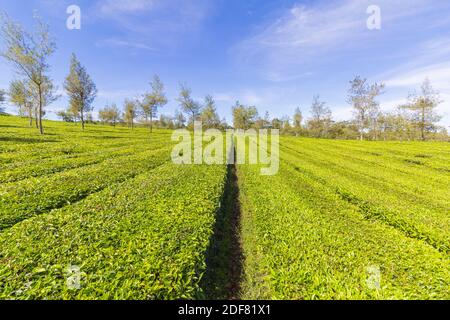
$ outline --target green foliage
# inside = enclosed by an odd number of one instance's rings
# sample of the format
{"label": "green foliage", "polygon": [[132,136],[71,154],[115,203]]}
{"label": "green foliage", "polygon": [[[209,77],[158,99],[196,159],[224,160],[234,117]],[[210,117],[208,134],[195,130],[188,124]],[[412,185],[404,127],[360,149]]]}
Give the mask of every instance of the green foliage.
{"label": "green foliage", "polygon": [[207,128],[215,128],[219,127],[220,123],[220,119],[218,113],[217,114],[216,104],[212,96],[208,95],[205,98],[204,107],[203,105],[203,110],[201,111],[200,118],[204,127]]}
{"label": "green foliage", "polygon": [[199,117],[201,108],[200,104],[194,100],[191,96],[192,94],[192,90],[184,84],[180,84],[180,90],[179,97],[177,100],[179,103],[182,111],[188,114],[193,127],[194,125],[195,120]]}
{"label": "green foliage", "polygon": [[82,128],[84,128],[86,113],[93,110],[92,104],[97,94],[97,89],[95,84],[87,72],[85,67],[82,66],[75,54],[72,54],[70,69],[70,74],[65,78],[64,87],[69,97],[69,113],[72,112],[75,116],[81,118]]}
{"label": "green foliage", "polygon": [[[448,215],[450,148],[443,143],[382,143],[289,138],[281,138],[281,167],[278,176],[260,177],[258,167],[243,165],[239,166],[242,213],[242,240],[246,259],[244,268],[246,276],[242,288],[242,298],[258,299],[448,299],[450,295],[450,262],[449,258],[450,222]],[[372,287],[368,283],[374,269],[380,271],[380,287]],[[423,164],[407,163],[404,159],[419,159]]]}
{"label": "green foliage", "polygon": [[[58,168],[58,173],[41,172],[39,177],[32,178],[32,169],[18,181],[1,185],[0,219],[4,228],[0,233],[0,299],[189,299],[206,297],[200,282],[206,270],[206,257],[225,183],[226,166],[177,166],[170,163],[170,133],[158,130],[150,140],[144,129],[132,130],[88,125],[83,133],[69,124],[47,122],[48,132],[55,139],[51,142],[39,136],[35,139],[25,140],[28,129],[20,126],[21,119],[1,117],[2,122],[11,126],[7,133],[0,131],[0,138],[7,144],[0,147],[0,154],[4,157],[0,164],[4,168],[33,166],[37,171],[39,165]],[[74,289],[67,285],[70,266],[76,266],[80,271],[80,289]],[[86,162],[79,167],[64,166],[78,159]]]}
{"label": "green foliage", "polygon": [[153,119],[156,115],[159,108],[161,108],[167,104],[168,100],[164,92],[164,85],[158,75],[155,75],[151,84],[152,92],[144,94],[143,100],[140,103],[141,111],[146,121],[150,120],[150,130],[153,131]]}
{"label": "green foliage", "polygon": [[113,125],[114,127],[120,120],[121,122],[121,115],[119,110],[116,104],[112,104],[111,106],[105,106],[103,109],[99,110],[99,118],[101,122],[105,123],[109,123]]}
{"label": "green foliage", "polygon": [[234,128],[239,129],[248,129],[252,127],[255,123],[256,122],[258,117],[258,113],[257,108],[253,106],[247,107],[243,105],[241,105],[237,100],[236,105],[232,108],[233,124]]}
{"label": "green foliage", "polygon": [[[0,299],[192,299],[229,296],[254,299],[450,299],[449,229],[450,149],[446,143],[336,141],[287,137],[280,138],[280,172],[274,176],[261,176],[259,166],[237,165],[237,180],[231,179],[224,165],[175,165],[170,162],[171,131],[158,130],[149,138],[146,129],[89,125],[81,132],[76,125],[49,121],[45,123],[48,136],[32,136],[24,118],[0,116],[0,227]],[[244,257],[242,284],[233,272],[240,250],[236,251],[236,238],[241,243]],[[80,288],[71,288],[68,284],[71,266],[79,269]],[[241,219],[240,224],[230,213],[233,209]],[[240,225],[241,236],[230,237]]]}
{"label": "green foliage", "polygon": [[40,133],[44,133],[42,122],[45,107],[53,102],[59,97],[54,94],[56,90],[51,79],[48,75],[50,68],[48,61],[49,57],[53,54],[56,49],[56,44],[49,31],[49,27],[37,16],[35,16],[36,24],[34,28],[34,33],[29,33],[19,24],[10,19],[7,15],[2,13],[0,16],[0,30],[4,43],[4,50],[0,53],[7,61],[11,63],[18,73],[30,84],[30,88],[37,104],[37,115]]}

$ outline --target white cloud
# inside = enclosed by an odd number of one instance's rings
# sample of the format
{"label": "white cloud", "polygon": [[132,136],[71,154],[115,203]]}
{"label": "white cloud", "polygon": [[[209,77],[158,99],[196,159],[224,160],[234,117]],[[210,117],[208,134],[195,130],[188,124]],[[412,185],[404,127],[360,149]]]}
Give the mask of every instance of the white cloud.
{"label": "white cloud", "polygon": [[122,28],[131,32],[140,33],[146,35],[150,32],[154,35],[159,32],[165,33],[174,31],[181,32],[186,32],[197,26],[206,16],[211,6],[210,2],[206,0],[183,1],[185,0],[129,0],[125,1],[113,0],[108,0],[105,2],[100,0],[97,4],[97,13],[99,17],[115,21]]}
{"label": "white cloud", "polygon": [[130,13],[143,13],[153,8],[155,4],[155,0],[128,0],[124,1],[112,0],[105,0],[107,1],[102,1],[99,5],[100,12],[105,15],[129,14]]}
{"label": "white cloud", "polygon": [[158,50],[144,43],[141,43],[124,39],[114,38],[110,38],[108,39],[102,40],[97,42],[96,45],[99,47],[113,47],[126,48],[142,50],[149,51],[154,51],[154,52],[158,51]]}
{"label": "white cloud", "polygon": [[[400,0],[396,1],[378,0],[376,4],[382,8],[382,31],[369,31],[366,26],[368,16],[365,9],[374,2],[363,0],[342,0],[337,2],[320,1],[307,5],[295,5],[275,20],[262,27],[252,36],[245,39],[230,49],[230,55],[236,58],[237,62],[240,66],[248,65],[257,67],[264,79],[272,81],[287,81],[295,79],[311,72],[315,67],[323,65],[330,61],[334,61],[346,55],[352,56],[360,49],[360,57],[365,54],[364,51],[375,47],[374,38],[381,43],[413,20],[413,16],[427,11],[431,5],[429,1],[421,0]],[[401,25],[393,22],[406,17]],[[377,35],[384,35],[383,39],[377,38]],[[436,4],[442,4],[442,2],[430,1]],[[438,10],[436,5],[433,10]],[[402,30],[406,33],[410,30]]]}
{"label": "white cloud", "polygon": [[103,40],[110,42],[110,45],[131,47],[135,49],[151,50],[156,49],[162,51],[183,45],[188,35],[194,35],[198,30],[212,6],[211,2],[207,0],[195,0],[191,1],[177,0],[129,0],[125,1],[113,0],[99,1],[94,6],[92,18],[97,19],[106,20],[116,25],[119,30],[114,41],[110,40]]}
{"label": "white cloud", "polygon": [[420,68],[394,75],[386,80],[387,87],[403,87],[416,88],[420,86],[427,77],[436,89],[450,92],[450,61]]}

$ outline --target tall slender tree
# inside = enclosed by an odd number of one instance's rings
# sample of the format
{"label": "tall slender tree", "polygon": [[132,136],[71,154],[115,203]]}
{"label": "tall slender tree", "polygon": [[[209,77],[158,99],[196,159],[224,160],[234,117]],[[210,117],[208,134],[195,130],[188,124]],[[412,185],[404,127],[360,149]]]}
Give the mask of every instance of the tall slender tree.
{"label": "tall slender tree", "polygon": [[301,111],[300,108],[297,107],[294,114],[293,119],[294,124],[294,128],[298,129],[301,128],[303,119],[303,116]]}
{"label": "tall slender tree", "polygon": [[384,83],[377,84],[379,83],[369,84],[366,79],[362,79],[359,75],[349,82],[351,86],[348,93],[348,103],[352,105],[354,109],[354,114],[356,123],[359,129],[360,140],[364,140],[364,134],[366,130],[370,125],[371,121],[376,121],[373,116],[379,115],[379,104],[376,99],[383,91],[385,87]]}
{"label": "tall slender tree", "polygon": [[332,114],[331,110],[327,107],[325,102],[321,100],[319,95],[313,96],[313,101],[311,107],[311,118],[308,122],[308,127],[313,136],[319,138],[326,138],[331,125],[332,119]]}
{"label": "tall slender tree", "polygon": [[162,107],[168,103],[168,100],[165,94],[164,89],[164,85],[159,76],[155,75],[151,84],[152,92],[144,94],[143,99],[140,104],[141,110],[147,123],[150,120],[149,124],[150,130],[151,133],[153,130],[153,118],[157,116],[158,109]]}
{"label": "tall slender tree", "polygon": [[192,92],[191,89],[184,84],[180,84],[180,91],[179,98],[177,99],[180,104],[181,109],[191,117],[192,127],[194,126],[194,122],[196,121],[200,114],[200,110],[201,108],[199,104],[200,103],[195,102],[191,96]]}
{"label": "tall slender tree", "polygon": [[69,100],[71,111],[76,113],[79,117],[82,125],[82,129],[84,130],[85,124],[85,118],[87,113],[93,110],[92,104],[97,94],[97,89],[95,84],[87,72],[85,67],[81,65],[75,54],[72,54],[69,74],[65,80],[64,87],[69,97]]}
{"label": "tall slender tree", "polygon": [[424,142],[427,138],[427,134],[432,131],[436,128],[436,124],[441,118],[441,116],[437,114],[436,109],[442,101],[438,92],[433,89],[431,84],[428,78],[422,83],[420,94],[415,94],[410,96],[410,102],[406,105],[402,107],[412,112],[412,120],[414,124],[420,132],[420,137]]}
{"label": "tall slender tree", "polygon": [[137,115],[137,104],[135,100],[126,99],[124,105],[124,114],[123,118],[130,128],[133,129],[134,127],[134,121]]}
{"label": "tall slender tree", "polygon": [[219,126],[220,124],[220,120],[213,97],[210,95],[205,96],[205,100],[203,108],[201,112],[200,117],[204,126],[208,128],[215,128]]}
{"label": "tall slender tree", "polygon": [[177,128],[183,128],[185,126],[186,120],[186,119],[181,111],[177,110],[175,112],[174,120],[175,118],[175,123]]}

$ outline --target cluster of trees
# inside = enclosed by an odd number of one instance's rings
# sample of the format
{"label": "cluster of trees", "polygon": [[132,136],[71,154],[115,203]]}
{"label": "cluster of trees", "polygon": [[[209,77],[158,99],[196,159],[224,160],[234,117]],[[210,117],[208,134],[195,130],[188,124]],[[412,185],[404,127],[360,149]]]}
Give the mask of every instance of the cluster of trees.
{"label": "cluster of trees", "polygon": [[122,124],[132,128],[137,124],[144,125],[148,127],[152,131],[153,127],[174,129],[187,127],[192,128],[196,120],[202,121],[204,127],[211,128],[227,128],[226,120],[221,121],[217,112],[216,103],[211,95],[206,96],[203,103],[196,101],[192,98],[192,91],[186,84],[180,84],[180,92],[177,101],[180,107],[173,116],[162,114],[157,119],[158,111],[168,103],[167,97],[164,91],[164,85],[159,76],[155,75],[150,85],[151,90],[149,92],[142,94],[140,98],[130,99],[125,99],[122,109],[118,108],[116,104],[108,105],[100,110],[98,116],[100,122],[104,123],[108,123],[114,126],[118,124]]}
{"label": "cluster of trees", "polygon": [[156,117],[158,110],[167,104],[168,100],[164,91],[164,85],[158,75],[155,75],[152,82],[150,83],[151,91],[143,94],[140,98],[134,99],[126,99],[124,103],[123,110],[119,109],[116,104],[108,105],[101,109],[98,114],[99,120],[103,123],[109,123],[115,126],[119,123],[126,123],[130,128],[134,128],[138,118],[141,118],[142,122],[150,128],[150,131],[153,131],[154,119]]}
{"label": "cluster of trees", "polygon": [[[49,75],[50,67],[48,60],[56,49],[56,44],[49,32],[48,26],[42,22],[40,18],[36,16],[36,24],[34,33],[29,33],[3,13],[0,17],[1,21],[1,32],[4,42],[4,49],[0,54],[13,65],[19,77],[11,82],[8,93],[10,102],[18,107],[19,115],[28,117],[30,126],[34,125],[33,120],[40,133],[44,133],[42,120],[45,115],[45,107],[57,100],[59,96],[55,94],[57,89],[54,85]],[[60,112],[59,116],[66,121],[81,121],[83,130],[86,120],[92,120],[90,113],[93,109],[92,105],[97,93],[96,86],[85,69],[73,53],[71,61],[69,74],[64,83],[64,88],[69,98],[69,106],[67,110]],[[0,98],[4,99],[3,90]]]}
{"label": "cluster of trees", "polygon": [[335,139],[384,140],[428,140],[432,139],[447,140],[448,134],[445,128],[437,125],[441,118],[437,113],[436,109],[442,101],[438,93],[432,87],[428,78],[423,82],[420,92],[409,96],[407,104],[398,106],[397,110],[390,112],[383,112],[377,99],[384,91],[386,85],[376,83],[370,84],[367,80],[357,76],[350,83],[350,88],[348,92],[348,102],[353,108],[353,119],[345,121],[335,121],[331,111],[326,102],[322,101],[319,95],[314,96],[310,109],[310,118],[305,120],[299,107],[292,117],[287,116],[270,119],[267,111],[263,118],[259,117],[256,107],[252,106],[243,106],[238,101],[232,109],[234,127],[243,129],[254,128],[269,128],[280,129],[282,133],[300,136]]}
{"label": "cluster of trees", "polygon": [[[357,75],[350,83],[347,102],[353,107],[353,119],[346,121],[335,121],[329,107],[318,95],[314,96],[310,111],[311,117],[305,120],[300,109],[296,109],[293,117],[271,118],[268,112],[261,118],[255,106],[245,106],[238,101],[232,108],[233,124],[234,128],[273,128],[280,129],[282,133],[320,138],[349,139],[391,140],[395,139],[408,140],[449,139],[445,129],[437,125],[441,118],[435,111],[442,101],[427,78],[424,82],[419,93],[410,96],[407,104],[400,106],[393,112],[383,112],[377,99],[384,91],[385,87],[383,83],[371,83]],[[0,113],[4,112],[2,105],[8,94],[10,102],[18,107],[19,115],[29,118],[29,125],[33,127],[33,120],[40,133],[44,133],[42,120],[45,115],[45,107],[55,101],[59,96],[55,94],[56,89],[49,75],[50,67],[48,60],[56,49],[56,44],[49,32],[48,26],[37,16],[34,33],[29,33],[5,14],[1,14],[1,32],[4,43],[4,49],[0,54],[13,65],[19,77],[11,82],[8,92],[0,90]],[[201,120],[206,128],[228,128],[226,120],[220,120],[213,97],[208,94],[202,103],[192,99],[192,91],[187,85],[181,84],[177,101],[180,107],[173,116],[162,115],[157,119],[158,111],[168,103],[163,82],[156,74],[150,84],[150,90],[138,98],[126,99],[121,110],[116,104],[108,105],[98,111],[98,119],[103,123],[108,123],[112,125],[123,124],[133,128],[137,124],[144,124],[152,131],[154,126],[169,128],[193,127],[194,120]],[[64,82],[64,88],[70,100],[67,109],[56,113],[63,121],[80,122],[83,130],[86,122],[94,122],[93,112],[93,103],[98,89],[86,70],[74,53],[70,62],[70,70]]]}
{"label": "cluster of trees", "polygon": [[48,60],[56,49],[56,45],[48,30],[48,26],[42,22],[40,18],[36,16],[36,25],[33,33],[26,32],[21,26],[13,21],[4,13],[0,14],[1,24],[1,32],[5,48],[0,54],[3,57],[13,65],[17,73],[20,78],[11,82],[9,92],[11,102],[15,104],[19,107],[19,113],[29,117],[31,126],[33,118],[36,120],[36,125],[42,135],[44,133],[42,121],[45,114],[44,108],[57,99],[56,90],[49,75],[50,67]]}

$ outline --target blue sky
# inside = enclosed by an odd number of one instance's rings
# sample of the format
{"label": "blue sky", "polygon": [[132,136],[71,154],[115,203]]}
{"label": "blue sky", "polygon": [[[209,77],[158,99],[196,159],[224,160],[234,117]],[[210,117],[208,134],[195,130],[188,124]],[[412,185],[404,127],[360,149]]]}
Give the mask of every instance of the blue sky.
{"label": "blue sky", "polygon": [[[179,82],[185,82],[192,88],[194,97],[200,101],[207,94],[213,95],[217,101],[219,114],[231,121],[230,108],[237,99],[246,104],[256,105],[262,115],[267,109],[272,116],[291,115],[296,107],[300,107],[307,117],[313,95],[319,94],[332,110],[336,119],[351,118],[351,108],[346,102],[347,83],[357,74],[375,81],[384,81],[387,86],[386,92],[380,99],[382,108],[387,111],[406,101],[408,94],[419,88],[422,81],[428,77],[445,102],[438,109],[443,116],[442,125],[450,126],[450,1],[432,0],[339,0],[335,1],[251,0],[100,0],[96,1],[34,0],[0,0],[0,8],[30,29],[34,9],[50,24],[58,45],[58,50],[51,59],[52,68],[51,75],[63,95],[62,84],[69,67],[70,53],[75,52],[86,67],[97,84],[99,91],[98,97],[94,103],[96,111],[107,103],[122,105],[124,98],[137,96],[147,90],[153,74],[159,74],[166,85],[169,102],[162,112],[171,115],[178,107],[176,100]],[[66,7],[74,3],[82,9],[82,30],[67,30],[66,25]],[[366,25],[368,5],[378,5],[381,10],[381,30],[369,30]],[[0,60],[0,88],[7,88],[9,81],[16,76],[9,65]],[[68,99],[64,96],[48,108],[50,118],[54,118],[54,112],[65,108]]]}

